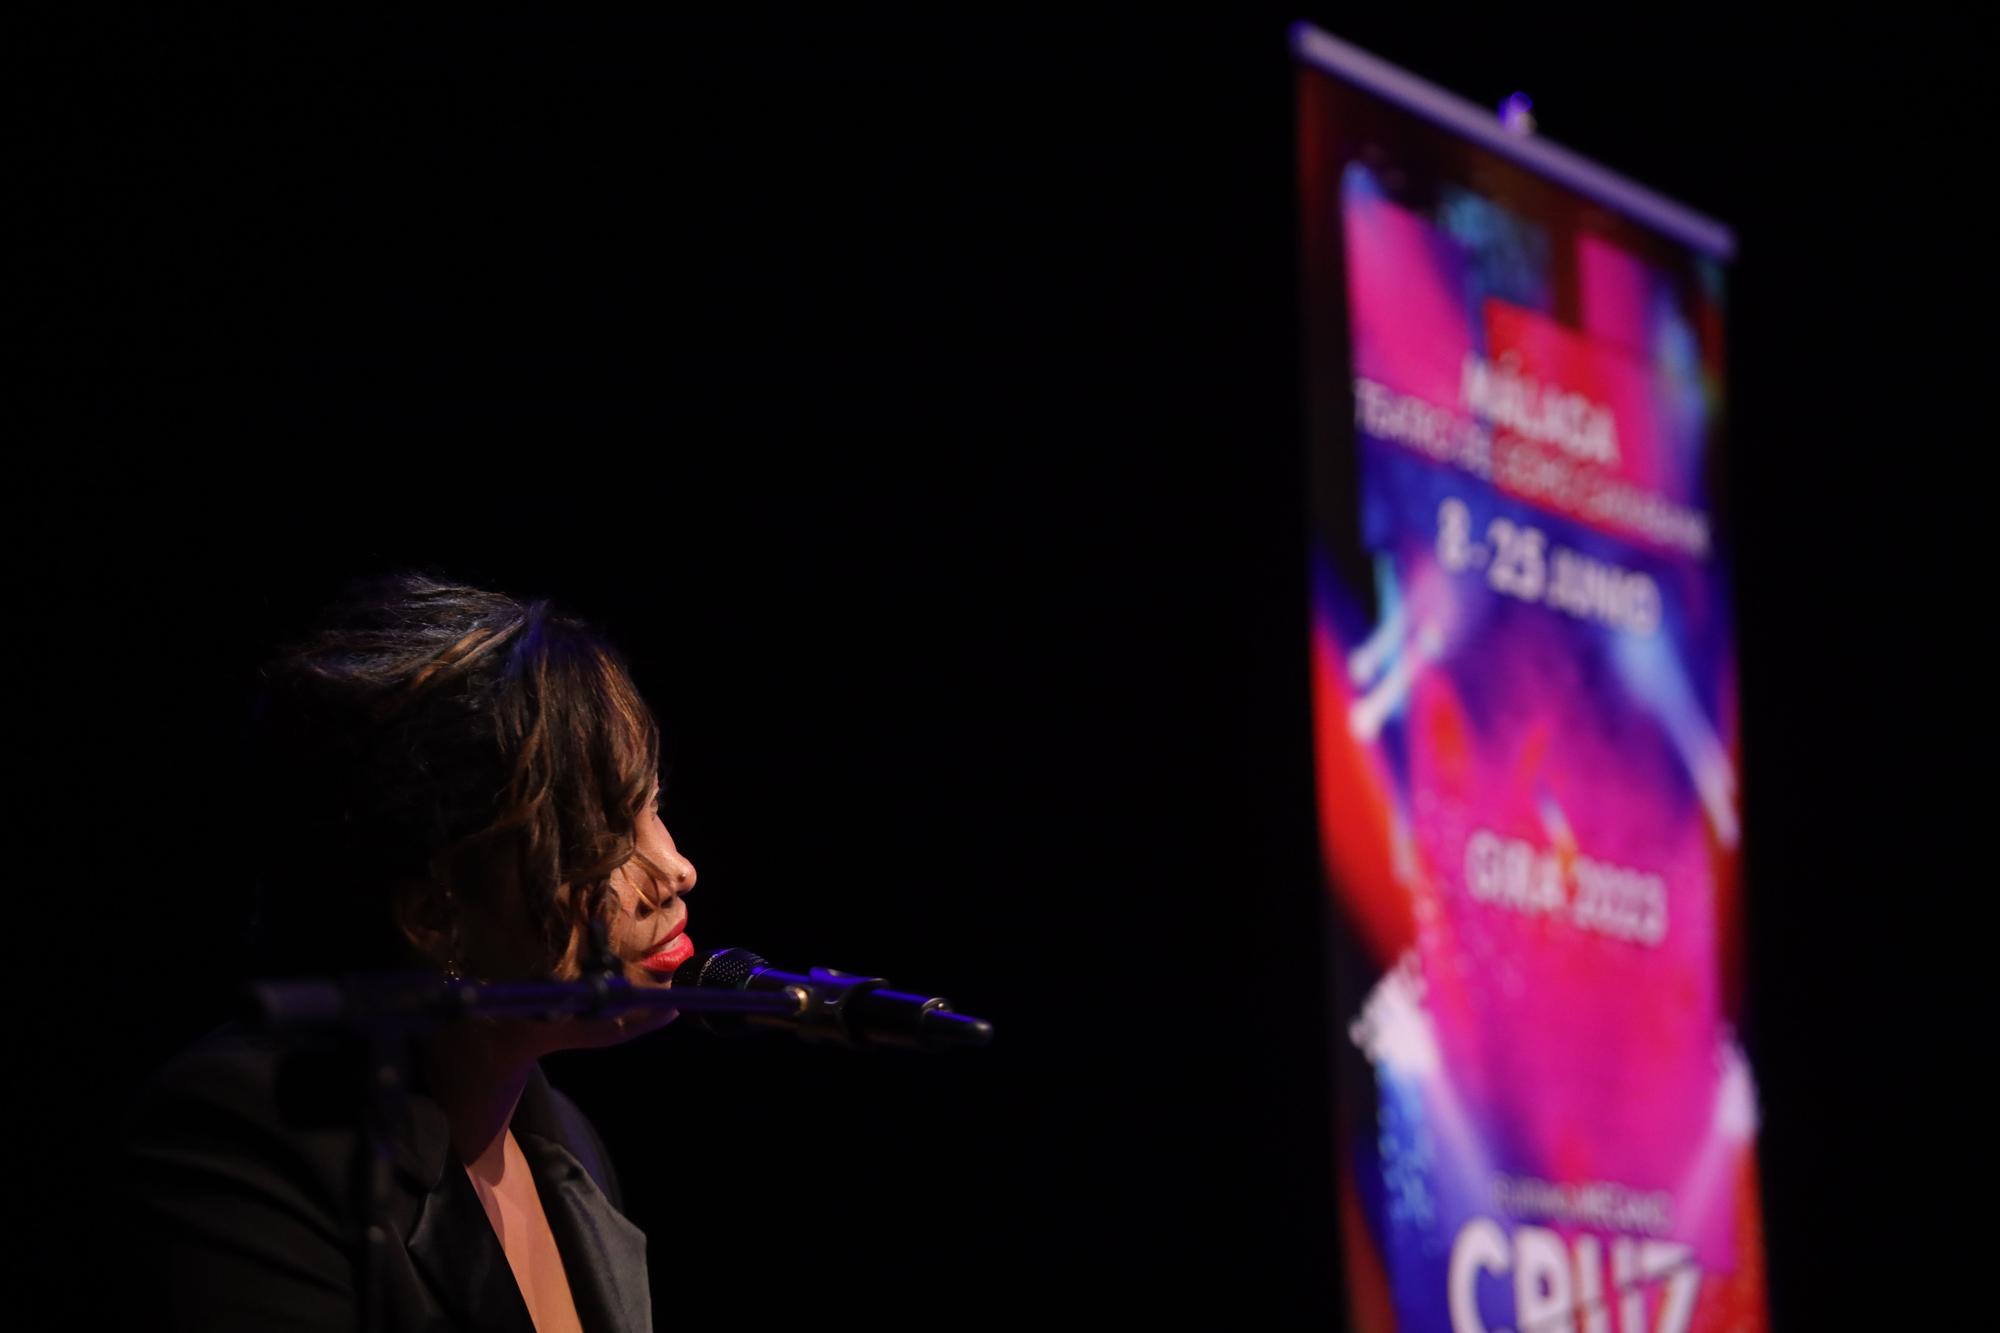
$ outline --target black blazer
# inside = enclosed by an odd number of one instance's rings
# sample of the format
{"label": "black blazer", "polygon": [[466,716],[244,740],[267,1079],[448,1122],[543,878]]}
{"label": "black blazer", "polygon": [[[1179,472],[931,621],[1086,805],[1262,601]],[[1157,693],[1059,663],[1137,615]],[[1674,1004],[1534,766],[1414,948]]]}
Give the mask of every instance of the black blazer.
{"label": "black blazer", "polygon": [[[339,1104],[352,1096],[347,1068],[330,1078],[325,1060],[295,1055],[264,1039],[232,1028],[217,1032],[171,1064],[141,1100],[125,1144],[123,1183],[131,1261],[112,1270],[134,1273],[133,1326],[195,1330],[290,1330],[351,1333],[359,1327],[355,1171],[363,1140]],[[384,1301],[380,1332],[535,1333],[516,1281],[470,1180],[452,1154],[443,1110],[429,1097],[413,1092],[389,1135],[388,1241],[378,1289]],[[551,1088],[537,1067],[510,1124],[534,1176],[586,1333],[635,1333],[652,1328],[644,1235],[619,1212],[620,1190],[601,1140],[574,1103]],[[301,1109],[325,1127],[297,1128]]]}

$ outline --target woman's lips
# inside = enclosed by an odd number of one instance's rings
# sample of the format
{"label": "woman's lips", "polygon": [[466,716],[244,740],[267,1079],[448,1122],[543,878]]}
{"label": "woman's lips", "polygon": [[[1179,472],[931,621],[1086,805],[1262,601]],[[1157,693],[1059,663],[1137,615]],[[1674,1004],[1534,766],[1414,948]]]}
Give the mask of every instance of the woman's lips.
{"label": "woman's lips", "polygon": [[683,933],[677,933],[639,963],[646,970],[660,976],[669,976],[695,952],[691,939]]}

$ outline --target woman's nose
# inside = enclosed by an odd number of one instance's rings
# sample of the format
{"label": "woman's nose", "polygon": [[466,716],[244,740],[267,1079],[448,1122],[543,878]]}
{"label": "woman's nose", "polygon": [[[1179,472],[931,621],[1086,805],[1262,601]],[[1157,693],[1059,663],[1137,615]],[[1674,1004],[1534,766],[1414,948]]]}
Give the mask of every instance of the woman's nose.
{"label": "woman's nose", "polygon": [[686,894],[695,887],[698,877],[696,869],[692,862],[683,856],[676,854],[670,861],[666,868],[669,873],[672,887],[676,894]]}

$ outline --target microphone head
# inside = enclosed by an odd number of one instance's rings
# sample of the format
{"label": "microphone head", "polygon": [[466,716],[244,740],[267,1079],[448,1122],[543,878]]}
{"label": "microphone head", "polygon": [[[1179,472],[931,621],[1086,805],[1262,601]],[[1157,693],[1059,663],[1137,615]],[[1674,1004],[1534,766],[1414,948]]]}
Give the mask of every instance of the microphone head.
{"label": "microphone head", "polygon": [[[770,966],[766,960],[741,947],[695,952],[672,973],[669,988],[725,990],[747,990],[751,980],[758,970]],[[689,1011],[682,1017],[715,1036],[742,1032],[747,1029],[746,1015]]]}
{"label": "microphone head", "polygon": [[673,972],[670,985],[688,988],[743,990],[747,988],[750,980],[758,969],[769,965],[766,960],[740,947],[695,952]]}

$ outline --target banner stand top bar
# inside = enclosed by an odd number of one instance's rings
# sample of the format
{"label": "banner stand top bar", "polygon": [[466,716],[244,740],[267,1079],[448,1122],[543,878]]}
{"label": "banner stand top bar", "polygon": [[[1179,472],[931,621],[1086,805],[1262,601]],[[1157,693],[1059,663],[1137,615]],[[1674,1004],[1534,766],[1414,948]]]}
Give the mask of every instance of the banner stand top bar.
{"label": "banner stand top bar", "polygon": [[1593,198],[1674,239],[1724,261],[1734,257],[1737,243],[1730,227],[1663,196],[1550,141],[1507,131],[1493,113],[1337,38],[1306,22],[1297,22],[1291,28],[1292,51],[1303,61],[1371,92],[1526,167]]}

